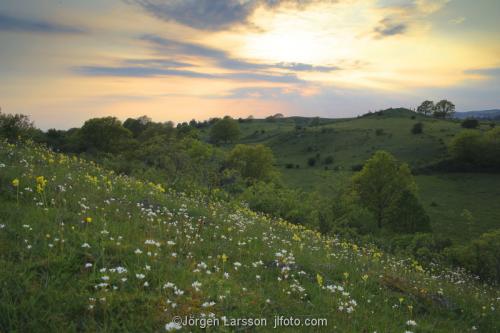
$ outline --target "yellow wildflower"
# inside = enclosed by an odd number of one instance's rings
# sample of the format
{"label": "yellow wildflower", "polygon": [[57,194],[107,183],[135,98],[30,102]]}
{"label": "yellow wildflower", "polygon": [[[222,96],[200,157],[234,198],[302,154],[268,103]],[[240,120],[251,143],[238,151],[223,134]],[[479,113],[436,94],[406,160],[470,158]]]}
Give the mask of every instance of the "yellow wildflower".
{"label": "yellow wildflower", "polygon": [[348,272],[344,272],[343,274],[346,280],[347,279],[349,278],[349,273]]}
{"label": "yellow wildflower", "polygon": [[12,184],[14,187],[18,187],[20,182],[19,183],[19,179],[15,178],[17,179],[12,180]]}
{"label": "yellow wildflower", "polygon": [[86,223],[91,223],[92,221],[92,217],[86,217],[85,220]]}
{"label": "yellow wildflower", "polygon": [[316,276],[316,278],[317,282],[320,287],[323,285],[323,277],[318,273]]}
{"label": "yellow wildflower", "polygon": [[222,256],[221,257],[223,262],[225,263],[227,261],[228,257],[226,254],[222,254]]}
{"label": "yellow wildflower", "polygon": [[300,241],[302,239],[296,234],[294,234],[292,238],[292,239],[296,241]]}
{"label": "yellow wildflower", "polygon": [[366,282],[369,276],[366,274],[362,276],[362,280]]}

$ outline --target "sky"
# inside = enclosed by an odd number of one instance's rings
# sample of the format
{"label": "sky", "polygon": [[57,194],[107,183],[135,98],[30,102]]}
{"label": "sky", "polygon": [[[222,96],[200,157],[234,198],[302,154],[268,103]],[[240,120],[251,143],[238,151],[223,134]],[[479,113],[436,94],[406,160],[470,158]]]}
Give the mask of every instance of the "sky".
{"label": "sky", "polygon": [[185,121],[230,115],[234,117],[263,117],[277,113],[293,116],[349,117],[389,107],[416,107],[424,100],[450,99],[460,111],[500,108],[500,0],[158,0],[1,0],[0,5],[0,105],[3,113],[27,113],[41,129],[80,127],[88,118],[110,116],[122,119],[147,115],[157,121]]}

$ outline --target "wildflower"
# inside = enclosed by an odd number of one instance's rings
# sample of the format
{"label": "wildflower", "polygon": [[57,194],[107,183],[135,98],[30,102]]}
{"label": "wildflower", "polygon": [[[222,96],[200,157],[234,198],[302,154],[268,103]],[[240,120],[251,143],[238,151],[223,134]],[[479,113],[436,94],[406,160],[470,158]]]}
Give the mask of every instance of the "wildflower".
{"label": "wildflower", "polygon": [[300,241],[302,239],[296,234],[294,234],[292,238],[292,239],[296,241]]}
{"label": "wildflower", "polygon": [[229,277],[229,273],[225,272],[223,275],[225,279],[228,279]]}
{"label": "wildflower", "polygon": [[417,323],[413,320],[408,320],[406,323],[406,325],[411,326],[417,326]]}
{"label": "wildflower", "polygon": [[12,185],[17,188],[18,187],[20,182],[19,183],[19,179],[15,178],[17,179],[12,180]]}
{"label": "wildflower", "polygon": [[323,277],[319,274],[317,274],[316,277],[317,282],[320,287],[323,285]]}
{"label": "wildflower", "polygon": [[369,276],[366,274],[362,276],[362,280],[366,282]]}
{"label": "wildflower", "polygon": [[221,258],[222,258],[223,263],[224,263],[228,260],[228,256],[226,254],[222,254]]}
{"label": "wildflower", "polygon": [[84,243],[84,245],[83,243],[81,247],[84,248],[90,248],[91,247],[88,243]]}
{"label": "wildflower", "polygon": [[348,272],[344,272],[343,275],[345,279],[348,279],[349,277],[349,273]]}
{"label": "wildflower", "polygon": [[85,268],[89,268],[93,266],[93,264],[91,263],[86,263],[85,266]]}
{"label": "wildflower", "polygon": [[175,330],[179,330],[183,327],[180,324],[174,321],[171,322],[165,325],[165,330],[169,332]]}
{"label": "wildflower", "polygon": [[90,217],[86,217],[85,220],[86,223],[91,223],[92,222],[92,218]]}
{"label": "wildflower", "polygon": [[40,193],[44,192],[44,190],[46,186],[48,181],[43,177],[45,176],[38,176],[36,179],[37,188],[37,192]]}

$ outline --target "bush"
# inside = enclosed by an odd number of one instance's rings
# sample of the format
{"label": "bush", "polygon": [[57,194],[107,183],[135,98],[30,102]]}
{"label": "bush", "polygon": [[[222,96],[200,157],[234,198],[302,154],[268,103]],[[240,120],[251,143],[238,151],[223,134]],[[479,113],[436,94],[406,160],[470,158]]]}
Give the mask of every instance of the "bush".
{"label": "bush", "polygon": [[500,282],[500,228],[491,232],[483,234],[479,238],[472,241],[467,245],[453,248],[446,253],[453,264],[463,267],[476,274],[484,279]]}
{"label": "bush", "polygon": [[415,123],[412,128],[411,131],[412,134],[419,134],[423,133],[423,124],[420,122],[416,123]]}
{"label": "bush", "polygon": [[310,167],[314,167],[316,163],[316,157],[311,157],[309,158],[308,158],[307,162]]}
{"label": "bush", "polygon": [[377,129],[376,130],[375,132],[376,136],[381,136],[385,134],[384,129],[379,129],[381,128]]}
{"label": "bush", "polygon": [[332,155],[327,156],[324,160],[324,164],[328,165],[333,163],[334,161],[334,159]]}
{"label": "bush", "polygon": [[294,168],[294,164],[292,163],[287,163],[285,166],[285,168],[289,169],[293,169]]}
{"label": "bush", "polygon": [[465,128],[470,129],[474,129],[478,127],[479,125],[479,121],[476,119],[470,118],[466,118],[468,119],[463,120],[461,124],[462,127]]}
{"label": "bush", "polygon": [[232,149],[228,155],[227,162],[228,167],[238,171],[244,179],[251,183],[258,181],[270,181],[276,175],[276,171],[274,167],[274,157],[270,148],[262,145],[244,145],[238,144]]}

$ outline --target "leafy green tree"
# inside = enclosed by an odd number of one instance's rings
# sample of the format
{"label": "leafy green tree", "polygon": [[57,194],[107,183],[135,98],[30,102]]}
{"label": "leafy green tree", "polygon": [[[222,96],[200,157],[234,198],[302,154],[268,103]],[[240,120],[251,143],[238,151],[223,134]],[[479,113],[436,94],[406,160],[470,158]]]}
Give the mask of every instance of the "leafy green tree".
{"label": "leafy green tree", "polygon": [[452,118],[455,113],[455,105],[451,102],[447,100],[441,100],[435,105],[434,109],[434,113],[433,113],[436,118]]}
{"label": "leafy green tree", "polygon": [[484,135],[484,159],[486,164],[491,166],[495,166],[500,169],[500,128],[494,128],[487,131]]}
{"label": "leafy green tree", "polygon": [[132,132],[122,126],[121,122],[116,117],[105,117],[103,118],[94,118],[86,121],[80,131],[80,138],[82,146],[88,151],[96,150],[98,151],[110,153],[118,153],[129,145],[131,141]]}
{"label": "leafy green tree", "polygon": [[391,209],[400,201],[402,196],[407,192],[416,193],[416,186],[409,167],[406,163],[399,163],[390,153],[383,151],[378,151],[364,164],[363,168],[360,172],[353,176],[353,182],[354,190],[361,201],[362,205],[366,206],[376,217],[378,227],[381,228],[387,220]]}
{"label": "leafy green tree", "polygon": [[15,142],[19,137],[28,136],[34,133],[35,129],[33,125],[28,116],[21,114],[4,114],[0,112],[0,136],[5,138],[11,142]]}
{"label": "leafy green tree", "polygon": [[481,133],[477,131],[471,130],[464,130],[455,136],[451,141],[449,149],[453,159],[460,162],[470,163],[477,164],[481,164],[481,160],[484,158],[483,151],[483,141]]}
{"label": "leafy green tree", "polygon": [[432,114],[434,110],[434,102],[429,100],[427,100],[423,102],[422,103],[417,109],[417,112],[422,114],[426,116]]}
{"label": "leafy green tree", "polygon": [[133,137],[136,138],[147,128],[150,123],[152,123],[152,119],[147,116],[144,115],[136,119],[130,118],[126,119],[122,126],[129,130],[133,133]]}
{"label": "leafy green tree", "polygon": [[402,194],[392,205],[389,209],[387,221],[388,225],[393,231],[405,233],[426,232],[431,231],[430,218],[424,209],[416,196],[412,191],[406,190]]}
{"label": "leafy green tree", "polygon": [[212,127],[210,133],[210,140],[216,143],[223,142],[227,143],[228,142],[232,142],[236,141],[239,137],[241,132],[239,126],[238,122],[232,118],[227,116],[222,119],[217,121]]}
{"label": "leafy green tree", "polygon": [[263,145],[246,145],[238,144],[228,153],[227,162],[228,167],[237,170],[244,179],[251,183],[258,181],[270,181],[275,177],[276,173],[274,166],[275,160],[271,149]]}

